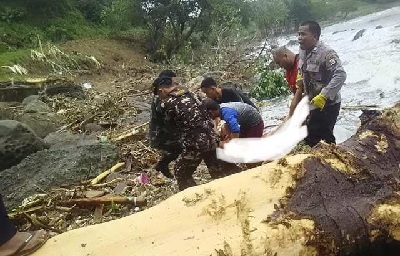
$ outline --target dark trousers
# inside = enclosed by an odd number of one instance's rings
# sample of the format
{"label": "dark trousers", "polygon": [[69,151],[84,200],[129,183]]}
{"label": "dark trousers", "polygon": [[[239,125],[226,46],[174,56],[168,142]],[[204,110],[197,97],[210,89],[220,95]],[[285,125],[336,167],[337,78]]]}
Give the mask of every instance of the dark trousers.
{"label": "dark trousers", "polygon": [[339,114],[341,104],[337,102],[337,104],[326,106],[323,110],[317,109],[310,111],[307,124],[308,135],[305,139],[306,144],[313,148],[317,144],[322,140],[328,143],[335,144],[336,142],[335,135],[334,137],[333,130],[335,125]]}
{"label": "dark trousers", "polygon": [[157,164],[158,167],[163,168],[168,168],[168,166],[172,161],[176,160],[181,153],[183,151],[179,148],[177,148],[174,150],[166,151],[161,158]]}
{"label": "dark trousers", "polygon": [[253,127],[246,129],[241,129],[240,134],[240,138],[261,138],[263,134],[264,130],[264,124],[262,120],[260,123]]}
{"label": "dark trousers", "polygon": [[230,163],[225,162],[216,158],[216,150],[213,150],[205,152],[200,153],[192,152],[184,153],[180,154],[177,160],[175,167],[175,175],[178,184],[179,190],[183,190],[189,187],[197,185],[192,176],[203,159],[207,167],[209,173],[213,179],[220,178],[241,171],[241,170],[237,165]]}
{"label": "dark trousers", "polygon": [[9,219],[7,215],[7,212],[3,202],[1,194],[0,195],[0,245],[4,244],[5,243],[11,239],[16,233],[17,231],[14,225]]}

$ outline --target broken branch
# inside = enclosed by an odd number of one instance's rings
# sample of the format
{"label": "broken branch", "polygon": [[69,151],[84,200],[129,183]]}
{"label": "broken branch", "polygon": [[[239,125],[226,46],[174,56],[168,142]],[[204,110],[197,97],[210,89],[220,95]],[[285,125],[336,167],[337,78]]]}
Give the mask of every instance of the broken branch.
{"label": "broken branch", "polygon": [[119,163],[118,163],[109,169],[100,174],[95,178],[91,181],[91,185],[94,185],[98,183],[107,176],[112,173],[118,170],[124,166],[126,164],[122,162],[121,162]]}
{"label": "broken branch", "polygon": [[72,199],[65,201],[58,202],[58,205],[69,206],[73,205],[88,206],[96,206],[102,204],[108,204],[112,203],[119,204],[131,204],[135,206],[145,206],[147,203],[146,199],[145,199],[141,197],[131,197],[111,196],[104,196],[106,197],[90,198],[86,198]]}

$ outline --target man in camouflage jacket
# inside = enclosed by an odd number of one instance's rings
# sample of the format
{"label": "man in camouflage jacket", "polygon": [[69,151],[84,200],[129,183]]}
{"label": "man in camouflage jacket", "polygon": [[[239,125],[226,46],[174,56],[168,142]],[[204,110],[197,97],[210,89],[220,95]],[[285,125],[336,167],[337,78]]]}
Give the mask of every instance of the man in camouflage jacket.
{"label": "man in camouflage jacket", "polygon": [[198,165],[199,165],[203,159],[212,178],[219,178],[239,171],[239,168],[234,164],[224,162],[216,158],[216,150],[219,140],[217,134],[215,133],[213,124],[205,108],[196,95],[186,90],[179,89],[172,81],[170,77],[158,77],[154,82],[155,90],[162,101],[161,106],[164,113],[164,120],[167,125],[176,126],[179,133],[179,143],[182,149],[182,152],[177,159],[175,167],[175,176],[177,180],[179,189],[182,190],[188,187],[196,185],[192,176]]}
{"label": "man in camouflage jacket", "polygon": [[[160,172],[164,174],[167,178],[173,178],[168,166],[173,161],[177,159],[182,150],[178,142],[179,138],[179,132],[175,125],[170,125],[166,124],[163,118],[164,116],[163,108],[161,106],[161,101],[154,91],[154,96],[151,103],[151,117],[149,125],[149,135],[150,143],[151,147],[156,148],[163,151],[162,156],[158,163],[156,164],[155,169]],[[176,76],[175,72],[169,70],[165,70],[160,73],[160,77],[162,76],[171,77],[173,83],[177,83],[174,80]]]}

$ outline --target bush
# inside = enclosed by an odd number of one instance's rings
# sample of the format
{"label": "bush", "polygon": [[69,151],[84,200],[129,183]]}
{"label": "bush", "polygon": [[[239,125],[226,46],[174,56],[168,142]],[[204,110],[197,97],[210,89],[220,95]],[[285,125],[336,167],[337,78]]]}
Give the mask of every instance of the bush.
{"label": "bush", "polygon": [[284,76],[280,70],[271,70],[265,63],[258,69],[260,77],[258,84],[250,90],[250,95],[258,100],[262,100],[274,98],[280,96],[288,95],[290,92],[286,81]]}

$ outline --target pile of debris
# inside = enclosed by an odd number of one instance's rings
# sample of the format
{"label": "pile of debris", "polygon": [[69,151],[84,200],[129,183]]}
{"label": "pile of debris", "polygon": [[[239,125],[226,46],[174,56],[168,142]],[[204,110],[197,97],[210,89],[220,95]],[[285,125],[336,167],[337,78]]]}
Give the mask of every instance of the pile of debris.
{"label": "pile of debris", "polygon": [[[116,146],[119,152],[118,160],[112,168],[105,170],[95,170],[99,175],[95,178],[92,171],[90,179],[80,181],[73,184],[58,185],[50,189],[37,187],[39,193],[26,198],[21,205],[10,212],[10,216],[18,226],[20,230],[30,230],[41,228],[59,233],[84,226],[107,221],[123,217],[153,206],[178,192],[176,181],[165,177],[153,169],[159,158],[159,152],[149,147],[147,135],[148,122],[150,115],[150,95],[148,91],[139,92],[121,88],[119,91],[106,94],[97,92],[93,90],[83,90],[82,97],[71,97],[62,93],[51,95],[45,93],[40,95],[40,99],[60,118],[63,125],[58,131],[47,136],[44,141],[60,140],[64,133],[83,134],[103,144],[110,144]],[[198,183],[208,182],[210,178],[207,172],[199,171],[196,175]]]}

